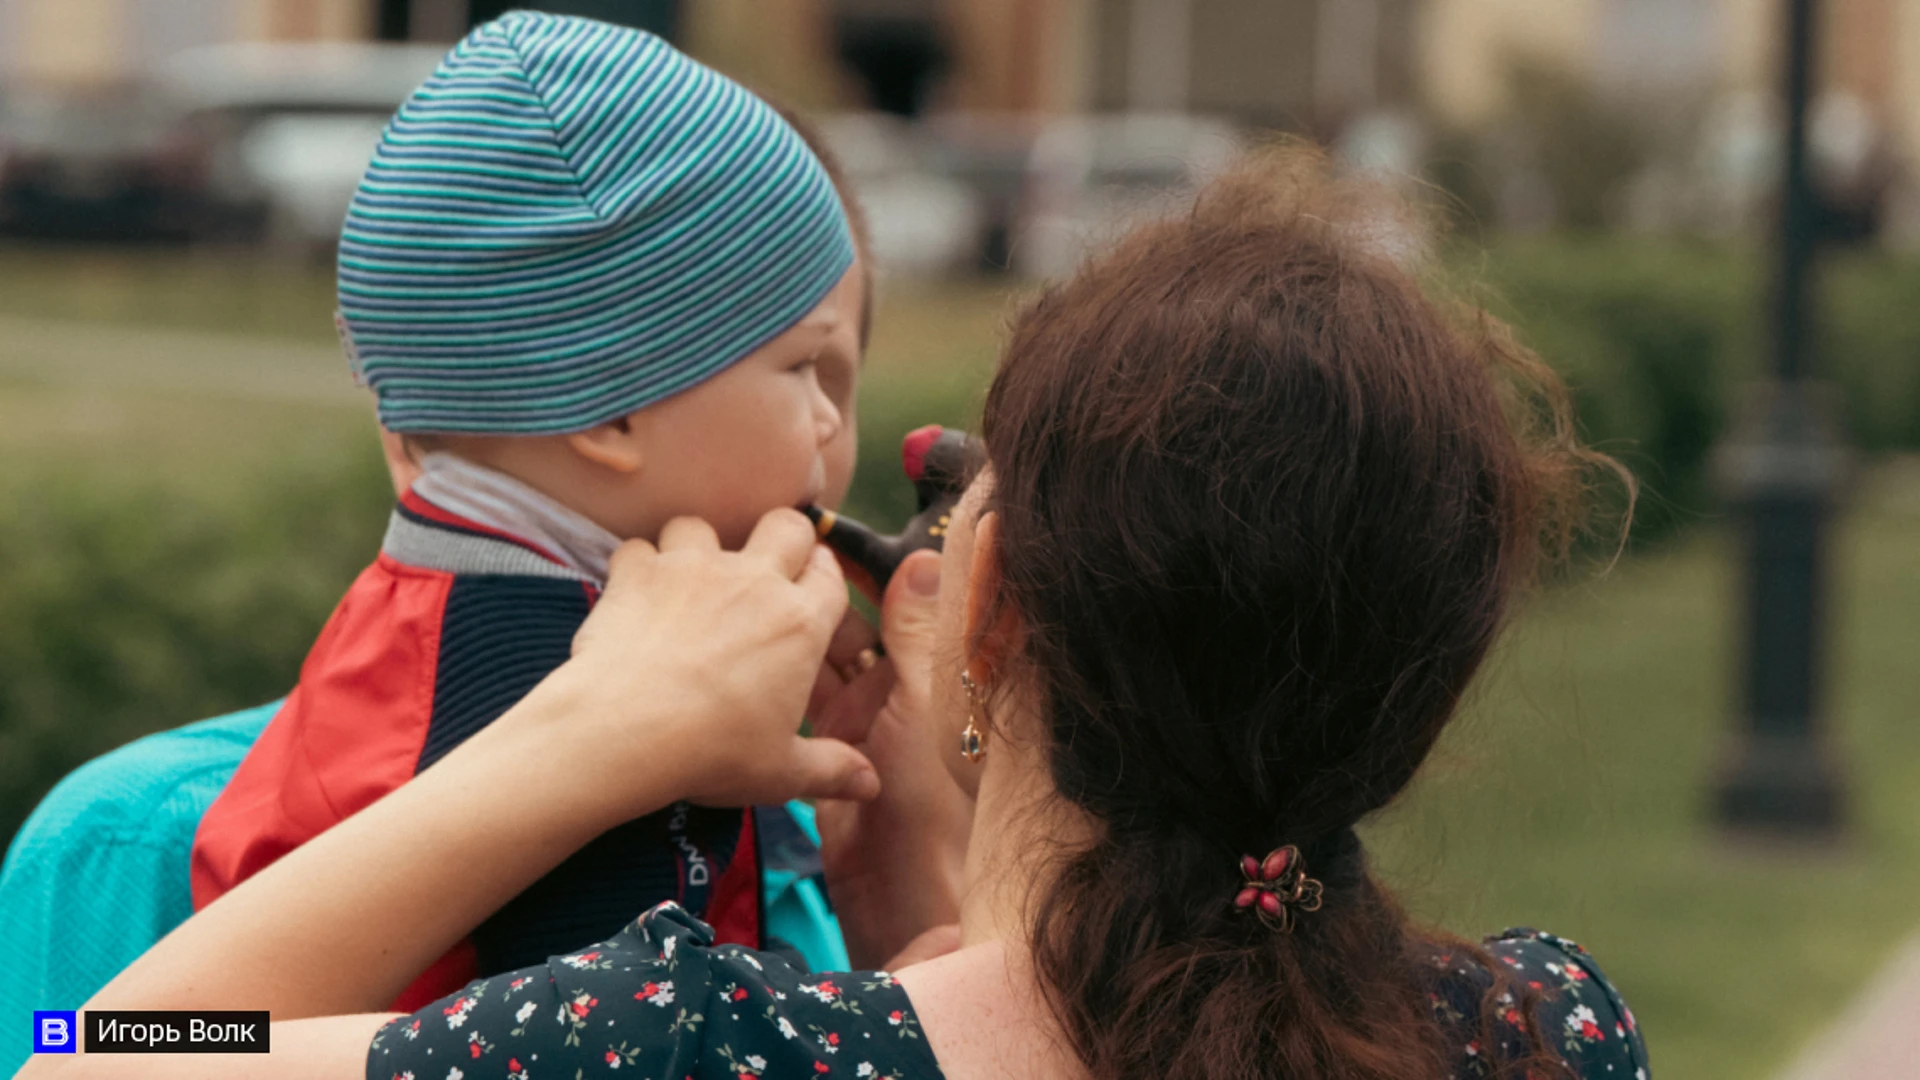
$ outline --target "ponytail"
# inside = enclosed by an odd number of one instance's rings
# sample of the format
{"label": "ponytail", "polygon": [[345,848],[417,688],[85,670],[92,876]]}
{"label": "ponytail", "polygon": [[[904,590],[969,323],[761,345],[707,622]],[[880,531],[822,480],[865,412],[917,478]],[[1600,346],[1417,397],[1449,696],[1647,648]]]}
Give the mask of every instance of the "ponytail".
{"label": "ponytail", "polygon": [[[1443,1013],[1441,955],[1473,955],[1489,968],[1478,1060],[1499,1074],[1565,1075],[1530,1022],[1520,1045],[1491,1037],[1494,1012],[1531,1014],[1531,999],[1474,947],[1419,932],[1373,876],[1351,827],[1403,791],[1445,727],[1504,621],[1511,596],[1578,499],[1586,470],[1611,464],[1574,443],[1563,391],[1545,369],[1504,342],[1465,334],[1407,275],[1375,254],[1315,159],[1259,160],[1210,184],[1189,214],[1140,228],[1016,318],[1004,363],[988,395],[982,431],[995,476],[988,506],[999,514],[1001,597],[1024,627],[1018,664],[1037,694],[1051,778],[1061,797],[1099,824],[1091,846],[1061,854],[1031,913],[1036,972],[1063,1029],[1096,1080],[1442,1080],[1461,1066],[1473,1020]],[[1323,898],[1282,932],[1235,904],[1240,859],[1292,841]],[[1512,402],[1545,402],[1546,422],[1516,414]]]}

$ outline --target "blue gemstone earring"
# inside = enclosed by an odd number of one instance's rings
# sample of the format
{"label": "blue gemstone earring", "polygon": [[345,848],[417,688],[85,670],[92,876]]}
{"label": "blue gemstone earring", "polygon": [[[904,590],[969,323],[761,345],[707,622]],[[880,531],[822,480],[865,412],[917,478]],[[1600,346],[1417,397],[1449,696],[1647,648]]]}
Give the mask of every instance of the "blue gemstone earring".
{"label": "blue gemstone earring", "polygon": [[967,672],[960,673],[960,680],[967,696],[968,706],[968,723],[961,735],[961,755],[970,763],[978,763],[985,755],[984,732],[976,723],[975,715],[976,711],[984,718],[986,710],[979,687]]}

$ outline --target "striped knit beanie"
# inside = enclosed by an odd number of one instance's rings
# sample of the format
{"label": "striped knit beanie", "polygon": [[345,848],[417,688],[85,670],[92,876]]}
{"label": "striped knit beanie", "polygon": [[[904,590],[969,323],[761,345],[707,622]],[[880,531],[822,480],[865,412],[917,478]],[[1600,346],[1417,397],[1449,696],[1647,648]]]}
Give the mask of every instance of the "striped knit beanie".
{"label": "striped knit beanie", "polygon": [[583,430],[662,400],[719,372],[796,322],[824,298],[855,257],[846,219],[832,183],[798,135],[763,101],[650,34],[586,19],[517,11],[472,32],[392,118],[350,206],[338,253],[339,327],[355,370],[376,392],[381,420],[391,431],[533,435]]}

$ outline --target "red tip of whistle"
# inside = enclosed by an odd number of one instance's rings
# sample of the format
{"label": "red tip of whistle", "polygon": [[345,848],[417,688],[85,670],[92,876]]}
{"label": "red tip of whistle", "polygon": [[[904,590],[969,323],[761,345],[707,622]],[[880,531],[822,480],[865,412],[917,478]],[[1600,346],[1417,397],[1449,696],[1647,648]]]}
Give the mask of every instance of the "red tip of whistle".
{"label": "red tip of whistle", "polygon": [[924,475],[926,455],[943,432],[943,428],[937,424],[924,426],[911,432],[903,439],[902,454],[904,469],[910,481],[918,483]]}

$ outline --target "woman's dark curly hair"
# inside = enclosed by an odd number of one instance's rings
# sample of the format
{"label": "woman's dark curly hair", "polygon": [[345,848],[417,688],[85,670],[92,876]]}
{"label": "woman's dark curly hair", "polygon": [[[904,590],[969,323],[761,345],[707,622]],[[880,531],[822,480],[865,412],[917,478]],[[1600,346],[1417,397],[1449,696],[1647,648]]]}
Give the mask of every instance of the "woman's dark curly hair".
{"label": "woman's dark curly hair", "polygon": [[[1397,224],[1310,154],[1275,150],[1208,184],[1190,212],[1138,228],[1020,312],[984,410],[983,434],[995,480],[987,507],[1000,515],[1002,595],[1026,628],[1016,670],[1041,701],[1047,754],[1059,793],[1100,825],[1093,846],[1065,853],[1033,916],[1038,974],[1080,1057],[1100,1080],[1412,1080],[1450,1076],[1454,1063],[1430,1003],[1432,943],[1370,875],[1352,826],[1403,791],[1447,724],[1523,588],[1574,536],[1595,469],[1625,473],[1576,441],[1564,386],[1485,312],[1438,303],[1382,250]],[[1264,852],[1292,842],[1327,888],[1324,907],[1281,935],[1233,908],[1239,854]],[[1536,1036],[1503,1066],[1547,1076],[1560,1067]]]}

